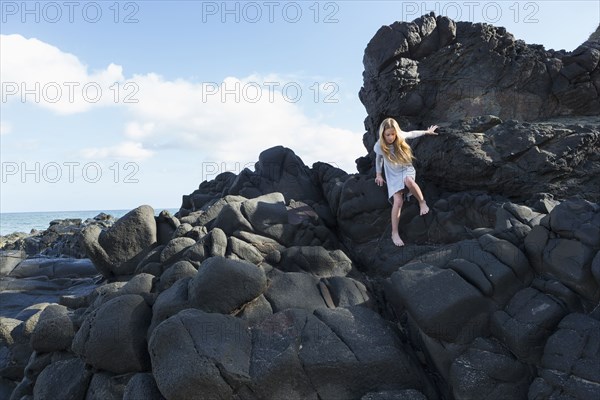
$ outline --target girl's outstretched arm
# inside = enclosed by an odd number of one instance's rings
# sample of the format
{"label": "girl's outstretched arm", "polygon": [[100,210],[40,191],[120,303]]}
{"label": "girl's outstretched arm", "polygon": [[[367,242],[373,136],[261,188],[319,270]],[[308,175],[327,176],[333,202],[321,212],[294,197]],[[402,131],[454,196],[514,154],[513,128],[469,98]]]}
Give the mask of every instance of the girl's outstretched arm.
{"label": "girl's outstretched arm", "polygon": [[432,125],[426,130],[415,130],[406,132],[402,132],[402,136],[406,139],[410,139],[422,136],[428,134],[430,134],[437,135],[438,133],[434,131],[439,127],[436,125]]}

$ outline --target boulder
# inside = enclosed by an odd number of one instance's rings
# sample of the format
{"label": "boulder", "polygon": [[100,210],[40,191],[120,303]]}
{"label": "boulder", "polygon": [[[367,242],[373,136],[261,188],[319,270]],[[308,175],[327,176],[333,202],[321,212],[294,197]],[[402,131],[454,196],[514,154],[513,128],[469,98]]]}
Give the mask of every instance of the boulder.
{"label": "boulder", "polygon": [[132,294],[139,295],[145,297],[153,290],[156,279],[154,275],[146,273],[139,273],[126,282],[114,282],[102,285],[96,288],[88,294],[88,303],[92,306],[87,309],[88,313],[109,301],[120,296]]}
{"label": "boulder", "polygon": [[273,312],[283,311],[289,308],[300,308],[312,311],[318,308],[327,306],[318,286],[320,280],[316,277],[308,274],[296,272],[289,272],[287,273],[274,270],[269,274],[270,284],[264,295],[271,305]]}
{"label": "boulder", "polygon": [[532,377],[529,368],[517,360],[497,341],[481,338],[477,338],[466,351],[454,360],[450,368],[449,382],[453,390],[454,397],[458,399],[470,399],[474,400],[485,399],[496,400],[512,398],[526,398]]}
{"label": "boulder", "polygon": [[338,223],[344,235],[353,242],[358,243],[363,243],[372,239],[380,237],[385,228],[390,224],[389,203],[387,199],[387,189],[377,186],[372,178],[365,176],[358,175],[346,180],[343,184],[339,198],[337,212]]}
{"label": "boulder", "polygon": [[236,392],[250,381],[250,372],[251,336],[244,321],[235,317],[193,309],[182,311],[159,324],[152,333],[148,346],[152,363],[152,370],[158,387],[165,398],[192,399],[200,399],[209,395],[217,399],[232,398]]}
{"label": "boulder", "polygon": [[189,294],[190,304],[194,307],[209,312],[231,313],[262,294],[267,289],[267,280],[264,271],[255,265],[245,261],[228,259],[216,256],[205,260],[201,265],[196,274],[189,282]]}
{"label": "boulder", "polygon": [[267,300],[264,295],[261,295],[245,305],[241,311],[236,315],[239,317],[247,321],[250,326],[257,324],[265,318],[273,314],[273,310],[270,304]]}
{"label": "boulder", "polygon": [[550,214],[549,226],[551,230],[566,239],[576,239],[585,245],[596,249],[600,248],[600,204],[590,202],[580,198],[572,198],[561,203],[554,208]]}
{"label": "boulder", "polygon": [[544,349],[539,374],[529,388],[529,398],[552,399],[559,395],[579,399],[592,399],[600,396],[600,369],[596,367],[600,364],[600,354],[598,350],[600,343],[600,322],[583,314],[573,313],[568,315],[559,323],[558,328],[549,338]]}
{"label": "boulder", "polygon": [[244,241],[237,238],[237,237],[232,236],[228,238],[228,257],[236,259],[244,260],[257,265],[261,263],[264,259],[263,255],[252,245]]}
{"label": "boulder", "polygon": [[22,379],[24,375],[24,369],[28,362],[32,351],[29,342],[29,337],[23,332],[24,328],[24,323],[17,319],[0,317],[0,377],[4,379],[9,379],[15,381]]}
{"label": "boulder", "polygon": [[62,398],[67,399],[85,399],[89,383],[92,377],[92,372],[86,366],[83,360],[77,358],[73,358],[68,360],[54,362],[48,366],[41,372],[36,381],[33,391],[33,397],[36,399],[57,399]]}
{"label": "boulder", "polygon": [[260,255],[266,256],[271,253],[275,251],[280,251],[286,248],[276,240],[254,233],[243,231],[234,231],[233,236],[250,244],[262,254]]}
{"label": "boulder", "polygon": [[152,309],[152,319],[147,334],[147,338],[149,339],[153,331],[161,322],[183,310],[188,308],[192,308],[189,301],[189,294],[188,289],[191,277],[182,278],[173,283],[170,287],[159,294],[154,303]]}
{"label": "boulder", "polygon": [[372,306],[373,300],[371,295],[365,285],[361,282],[349,277],[334,277],[321,280],[327,288],[335,307],[348,307],[356,305],[363,305]]}
{"label": "boulder", "polygon": [[494,335],[503,342],[514,355],[522,362],[530,364],[536,364],[540,362],[544,347],[548,338],[556,328],[561,319],[568,313],[562,303],[532,287],[528,287],[518,292],[511,300],[505,309],[495,312],[491,321],[491,330]]}
{"label": "boulder", "polygon": [[420,369],[407,354],[391,329],[376,313],[361,307],[355,307],[350,309],[320,310],[313,313],[306,310],[291,309],[269,316],[253,329],[253,347],[251,364],[252,390],[261,398],[287,398],[291,399],[320,398],[357,398],[379,387],[395,388],[412,387],[423,389],[436,398],[428,386]]}
{"label": "boulder", "polygon": [[600,298],[600,287],[593,277],[591,266],[592,266],[592,260],[595,255],[594,250],[577,240],[571,239],[549,239],[543,253],[543,267],[542,272],[555,278],[577,293],[585,299],[593,303],[597,303]]}
{"label": "boulder", "polygon": [[352,270],[352,262],[344,252],[340,250],[329,251],[321,246],[291,246],[280,252],[281,256],[281,260],[277,268],[287,272],[306,272],[321,277],[345,276]]}
{"label": "boulder", "polygon": [[[191,213],[181,218],[181,222],[188,223],[193,226],[207,226],[212,229],[214,221],[225,206],[228,204],[244,201],[246,198],[242,196],[230,195],[212,197],[212,195],[208,195],[212,200],[203,205],[199,210]],[[203,182],[197,192],[200,197],[204,184],[206,183],[210,184],[210,182]],[[234,177],[232,173],[227,173],[233,177]],[[213,182],[217,181],[221,174]]]}
{"label": "boulder", "polygon": [[163,209],[156,218],[157,234],[157,242],[162,245],[167,244],[174,236],[175,231],[178,229],[181,224],[179,220],[175,217],[171,215],[169,211]]}
{"label": "boulder", "polygon": [[164,264],[168,263],[172,263],[178,260],[189,247],[194,245],[196,242],[195,240],[187,237],[178,237],[173,239],[172,239],[167,243],[163,249],[160,254],[160,262]]}
{"label": "boulder", "polygon": [[134,294],[124,294],[106,302],[88,315],[73,340],[72,349],[78,355],[88,364],[95,368],[119,374],[145,371],[150,368],[146,337],[146,333],[150,324],[152,312],[142,296]]}
{"label": "boulder", "polygon": [[167,289],[173,285],[177,281],[183,278],[191,277],[196,276],[197,270],[190,262],[186,261],[178,261],[166,269],[160,277],[160,281],[158,285],[158,291],[161,292]]}
{"label": "boulder", "polygon": [[138,263],[157,242],[157,231],[154,215],[154,210],[149,206],[144,205],[132,210],[121,218],[109,229],[103,230],[96,225],[91,225],[82,230],[82,239],[88,255],[98,270],[107,278],[117,276],[133,274]]}
{"label": "boulder", "polygon": [[231,235],[234,231],[239,230],[253,232],[254,229],[241,210],[241,202],[233,202],[225,205],[219,213],[212,227],[221,229],[226,235]]}
{"label": "boulder", "polygon": [[[281,146],[275,146],[260,153],[258,161],[255,165],[255,173],[250,177],[259,176],[258,192],[264,193],[280,192],[284,197],[287,204],[291,199],[300,200],[309,200],[318,201],[322,198],[321,193],[315,183],[314,178],[310,170],[296,154],[291,149]],[[230,191],[233,192],[237,190],[235,183]]]}
{"label": "boulder", "polygon": [[182,257],[192,262],[200,263],[211,256],[218,256],[225,257],[227,251],[228,239],[226,234],[222,229],[215,227],[197,242],[193,245],[187,248]]}
{"label": "boulder", "polygon": [[65,350],[69,349],[75,334],[75,329],[67,308],[57,304],[51,304],[45,308],[40,314],[39,319],[30,337],[31,347],[38,352],[51,352]]}
{"label": "boulder", "polygon": [[434,266],[422,263],[414,263],[401,268],[390,277],[398,296],[418,325],[428,336],[448,342],[467,343],[476,337],[486,332],[487,321],[493,306],[490,301],[452,269],[441,269]]}

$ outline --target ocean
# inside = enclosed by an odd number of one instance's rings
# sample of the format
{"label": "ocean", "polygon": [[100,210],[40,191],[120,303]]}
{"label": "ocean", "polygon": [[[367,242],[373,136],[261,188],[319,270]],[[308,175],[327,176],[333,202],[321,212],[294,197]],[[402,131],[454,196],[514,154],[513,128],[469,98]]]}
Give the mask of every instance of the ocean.
{"label": "ocean", "polygon": [[[119,218],[131,210],[127,209],[125,210],[91,210],[69,211],[30,212],[6,213],[0,213],[0,236],[4,236],[16,232],[30,233],[32,229],[41,230],[47,230],[51,221],[59,219],[80,219],[84,221],[89,218],[92,218],[101,213],[109,214],[116,218]],[[154,208],[157,216],[162,210],[166,210],[173,214],[179,210],[179,208]]]}

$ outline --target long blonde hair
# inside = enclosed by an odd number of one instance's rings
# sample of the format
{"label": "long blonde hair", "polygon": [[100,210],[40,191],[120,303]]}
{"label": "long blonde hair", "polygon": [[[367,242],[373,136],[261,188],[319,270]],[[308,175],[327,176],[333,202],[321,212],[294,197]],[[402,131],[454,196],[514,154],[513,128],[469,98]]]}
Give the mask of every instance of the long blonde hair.
{"label": "long blonde hair", "polygon": [[[379,131],[379,139],[382,152],[389,161],[396,164],[411,164],[413,159],[415,158],[409,145],[400,134],[401,130],[396,120],[392,118],[387,118],[380,124]],[[384,135],[385,130],[390,128],[395,129],[396,137],[392,144],[395,152],[392,154],[389,149],[385,140]]]}

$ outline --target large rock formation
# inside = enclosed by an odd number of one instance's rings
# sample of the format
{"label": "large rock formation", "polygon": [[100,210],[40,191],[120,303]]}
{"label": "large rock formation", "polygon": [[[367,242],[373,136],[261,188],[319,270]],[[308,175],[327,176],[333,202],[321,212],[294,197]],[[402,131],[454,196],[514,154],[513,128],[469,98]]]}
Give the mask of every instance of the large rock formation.
{"label": "large rock formation", "polygon": [[[594,35],[572,52],[546,50],[541,46],[529,46],[504,29],[485,24],[457,23],[445,17],[429,14],[410,23],[400,22],[381,27],[366,47],[364,58],[363,86],[359,95],[368,113],[365,123],[366,132],[363,139],[368,155],[356,161],[360,173],[369,173],[373,164],[373,146],[377,139],[379,123],[386,117],[395,117],[404,130],[416,129],[435,123],[441,126],[439,137],[418,139],[414,145],[417,170],[422,178],[448,191],[480,190],[502,194],[512,199],[524,201],[537,193],[545,192],[564,198],[574,194],[580,194],[592,201],[598,202],[599,182],[594,177],[600,174],[600,66],[600,41]],[[590,118],[571,118],[584,115]]]}
{"label": "large rock formation", "polygon": [[382,119],[388,116],[398,117],[413,124],[453,121],[467,117],[491,114],[503,119],[534,120],[556,116],[595,115],[600,114],[600,42],[593,37],[571,52],[546,50],[541,46],[528,45],[501,27],[463,22],[456,22],[442,16],[432,14],[421,17],[410,23],[398,22],[381,27],[366,47],[363,61],[365,68],[363,75],[364,83],[359,95],[368,113],[366,128],[372,134]]}

